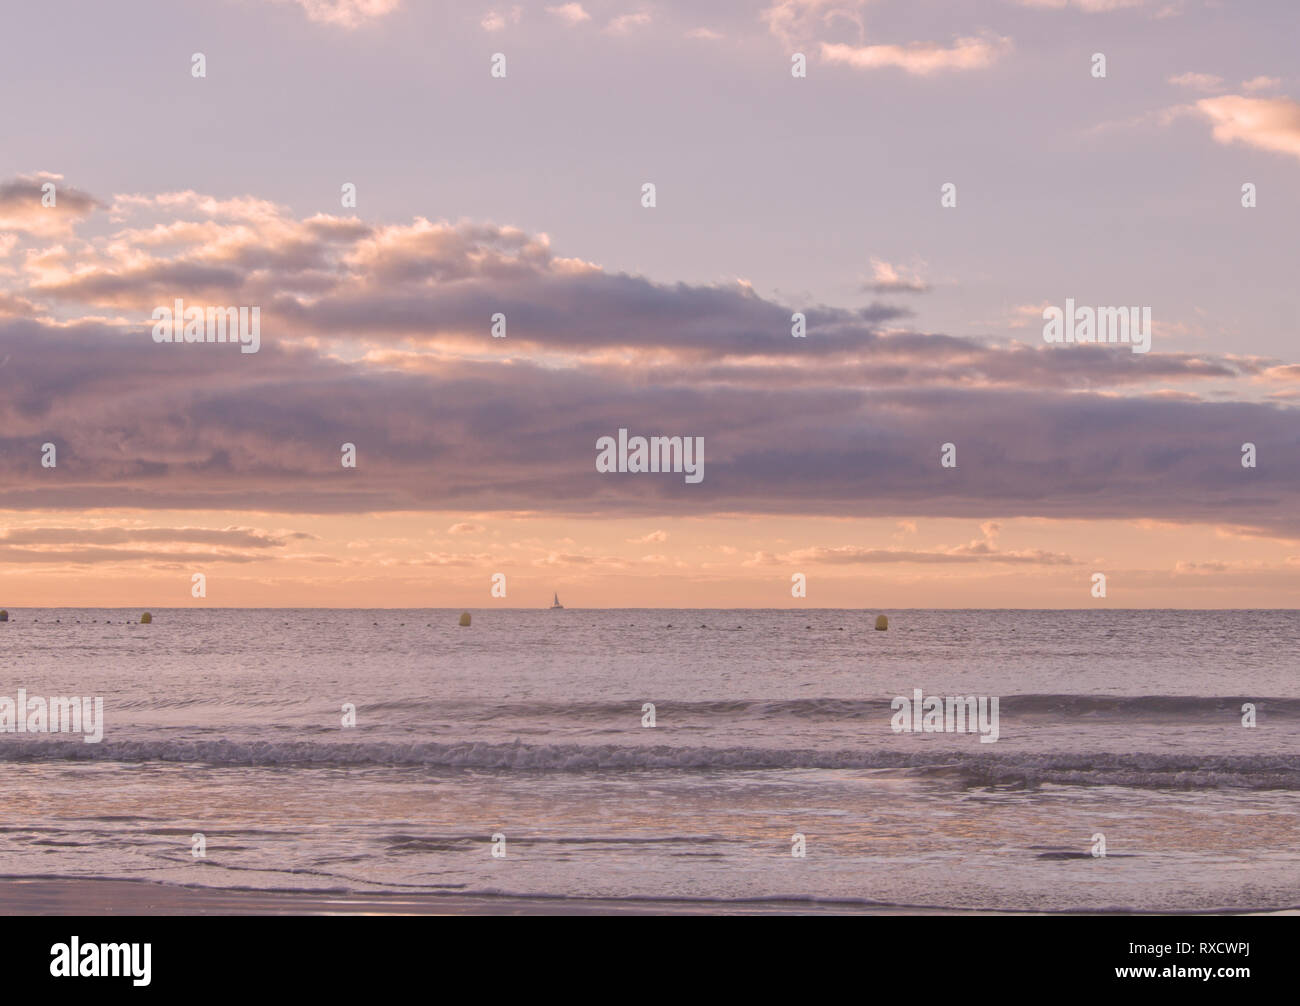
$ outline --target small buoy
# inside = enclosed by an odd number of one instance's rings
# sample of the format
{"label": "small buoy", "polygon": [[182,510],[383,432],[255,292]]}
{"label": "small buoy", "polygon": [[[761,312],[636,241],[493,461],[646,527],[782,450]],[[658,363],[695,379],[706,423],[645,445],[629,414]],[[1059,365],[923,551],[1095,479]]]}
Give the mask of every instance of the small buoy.
{"label": "small buoy", "polygon": [[151,624],[152,620],[152,616],[150,612],[144,612],[140,619],[140,624]]}
{"label": "small buoy", "polygon": [[875,623],[875,629],[878,631],[888,631],[888,617],[882,614],[877,616]]}
{"label": "small buoy", "polygon": [[0,610],[0,622],[7,622],[9,619],[9,614],[7,610]]}
{"label": "small buoy", "polygon": [[463,612],[460,616],[459,621],[459,625],[463,627],[471,626],[471,615],[467,612]]}

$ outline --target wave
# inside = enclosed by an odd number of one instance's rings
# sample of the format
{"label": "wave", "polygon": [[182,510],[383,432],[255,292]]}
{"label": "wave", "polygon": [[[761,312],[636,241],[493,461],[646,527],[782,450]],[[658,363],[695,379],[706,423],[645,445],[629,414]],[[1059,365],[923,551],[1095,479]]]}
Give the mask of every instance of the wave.
{"label": "wave", "polygon": [[[598,721],[640,713],[644,701],[654,701],[658,713],[719,718],[784,718],[833,720],[860,717],[889,720],[893,696],[870,698],[727,699],[723,700],[681,701],[649,695],[618,701],[550,701],[490,703],[474,700],[416,697],[358,704],[359,713],[422,713],[459,720],[483,721],[549,718]],[[1162,695],[1124,696],[1067,694],[1017,694],[999,696],[1000,714],[1146,719],[1240,717],[1242,704],[1253,703],[1260,719],[1300,719],[1300,698]],[[121,709],[183,708],[210,704],[216,700],[156,697],[115,703]],[[261,697],[221,698],[222,706],[277,707],[317,710],[313,703]],[[978,694],[974,688],[960,689],[925,689],[923,694],[943,697]]]}
{"label": "wave", "polygon": [[[1064,694],[1024,694],[999,696],[1000,714],[1107,717],[1144,719],[1240,716],[1243,703],[1254,704],[1259,718],[1300,719],[1300,699],[1255,696],[1217,697],[1166,695],[1120,696]],[[858,717],[890,718],[893,696],[876,698],[806,698],[782,700],[713,700],[697,701],[655,700],[658,712],[713,717],[737,717],[821,719],[831,720]],[[423,706],[462,718],[484,720],[546,717],[599,720],[628,715],[630,710],[639,713],[646,696],[619,702],[544,702],[485,704],[453,700],[391,700],[357,707],[363,712],[412,711]],[[976,691],[954,689],[949,691],[925,690],[925,696],[971,695]]]}
{"label": "wave", "polygon": [[1131,787],[1192,789],[1227,788],[1300,790],[1300,758],[1283,755],[1188,755],[1137,753],[1002,753],[971,751],[826,750],[741,747],[692,747],[498,743],[274,742],[201,741],[107,741],[93,745],[71,740],[0,738],[0,762],[182,762],[217,766],[376,767],[533,772],[839,770],[906,770],[922,776],[943,778],[963,786],[1108,785]]}

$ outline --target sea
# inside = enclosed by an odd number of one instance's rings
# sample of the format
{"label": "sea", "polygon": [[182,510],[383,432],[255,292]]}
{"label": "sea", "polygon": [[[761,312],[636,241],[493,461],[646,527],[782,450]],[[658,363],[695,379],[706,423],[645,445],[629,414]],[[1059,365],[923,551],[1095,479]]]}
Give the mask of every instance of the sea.
{"label": "sea", "polygon": [[[152,609],[152,624],[140,624],[141,609],[13,609],[0,630],[0,877],[117,878],[221,889],[695,902],[701,912],[769,902],[830,902],[852,907],[1047,912],[1266,912],[1300,908],[1300,611],[896,610],[877,632],[874,610],[470,609],[471,625],[459,625],[460,610]],[[25,696],[102,698],[102,740],[5,728],[3,706]],[[904,706],[921,695],[997,699],[997,732],[923,730]]]}

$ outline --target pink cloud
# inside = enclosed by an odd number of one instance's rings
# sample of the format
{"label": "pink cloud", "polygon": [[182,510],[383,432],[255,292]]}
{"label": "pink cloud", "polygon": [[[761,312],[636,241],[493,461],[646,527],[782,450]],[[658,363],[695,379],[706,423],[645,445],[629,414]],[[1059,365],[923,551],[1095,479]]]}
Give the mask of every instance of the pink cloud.
{"label": "pink cloud", "polygon": [[1213,138],[1219,143],[1228,144],[1239,142],[1261,149],[1300,157],[1300,103],[1286,97],[1272,98],[1253,98],[1236,95],[1227,95],[1219,97],[1202,99],[1196,103],[1196,109],[1211,122]]}
{"label": "pink cloud", "polygon": [[910,74],[924,76],[941,72],[987,69],[1013,48],[1010,38],[986,35],[979,37],[957,38],[950,47],[931,42],[917,42],[904,45],[873,45],[861,46],[821,43],[821,55],[826,61],[859,69],[900,68]]}

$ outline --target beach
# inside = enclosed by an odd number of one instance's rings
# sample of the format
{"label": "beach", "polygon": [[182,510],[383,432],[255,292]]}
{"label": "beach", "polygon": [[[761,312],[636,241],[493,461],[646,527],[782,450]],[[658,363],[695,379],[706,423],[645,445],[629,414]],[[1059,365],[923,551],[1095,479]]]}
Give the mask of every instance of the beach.
{"label": "beach", "polygon": [[588,898],[431,895],[362,895],[339,892],[272,891],[189,888],[137,881],[0,878],[0,916],[61,915],[115,916],[286,915],[484,915],[557,916],[594,915],[954,915],[993,914],[915,907],[876,906],[866,910],[863,906],[816,902],[779,901],[744,903],[717,903],[700,901],[593,899]]}
{"label": "beach", "polygon": [[1,732],[0,911],[301,914],[1272,913],[1300,907],[1300,698],[1288,663],[1300,624],[1295,612],[1215,613],[1213,635],[1202,612],[896,611],[882,633],[869,613],[846,610],[476,610],[467,628],[452,610],[157,610],[150,626],[110,609],[22,609],[4,627],[10,655],[0,696],[102,698],[101,738],[66,733]]}

